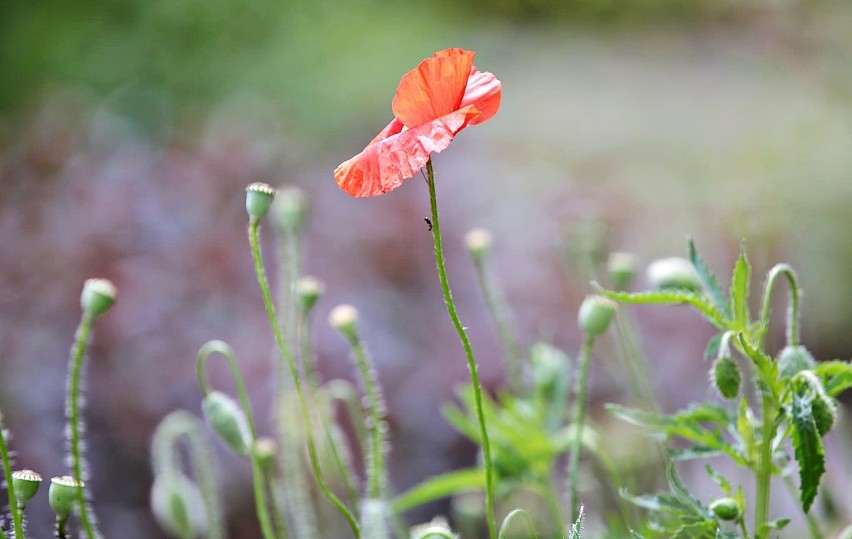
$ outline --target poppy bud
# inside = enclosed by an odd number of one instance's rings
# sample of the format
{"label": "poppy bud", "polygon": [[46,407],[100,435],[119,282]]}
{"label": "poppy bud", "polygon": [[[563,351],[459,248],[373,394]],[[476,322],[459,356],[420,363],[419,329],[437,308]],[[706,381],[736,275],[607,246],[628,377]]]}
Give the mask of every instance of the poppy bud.
{"label": "poppy bud", "polygon": [[795,346],[787,345],[779,354],[777,361],[780,375],[783,377],[791,377],[804,370],[810,369],[816,365],[816,361],[810,353],[805,347],[800,345]]}
{"label": "poppy bud", "polygon": [[593,295],[585,298],[580,307],[578,313],[578,322],[580,327],[587,336],[595,337],[604,333],[607,329],[617,309],[617,304],[613,301],[602,296]]}
{"label": "poppy bud", "polygon": [[246,189],[246,210],[251,219],[256,220],[262,219],[267,213],[275,197],[276,191],[268,184],[260,182],[256,182],[249,185]]}
{"label": "poppy bud", "polygon": [[740,516],[740,509],[738,503],[732,498],[726,497],[715,500],[710,504],[710,508],[714,515],[721,520],[728,521],[734,521]]}
{"label": "poppy bud", "polygon": [[350,305],[345,304],[336,306],[330,313],[328,319],[330,325],[336,329],[348,339],[355,339],[357,336],[357,325],[358,313],[356,308]]}
{"label": "poppy bud", "polygon": [[488,253],[491,247],[493,241],[490,232],[481,228],[470,230],[464,237],[464,244],[471,256],[476,261],[481,261]]}
{"label": "poppy bud", "polygon": [[203,499],[197,486],[185,476],[179,474],[175,476],[159,475],[153,483],[151,493],[151,508],[159,524],[171,535],[177,537],[196,537],[204,534],[205,522]]}
{"label": "poppy bud", "polygon": [[92,278],[85,281],[80,300],[82,309],[84,313],[93,318],[97,317],[107,312],[115,302],[117,292],[115,287],[112,282],[106,279]]}
{"label": "poppy bud", "polygon": [[82,481],[77,481],[71,476],[53,477],[49,490],[49,504],[60,520],[65,520],[71,512],[78,500],[79,492],[85,486]]}
{"label": "poppy bud", "polygon": [[323,293],[325,288],[324,283],[318,279],[310,276],[305,276],[298,279],[294,285],[295,295],[304,314],[309,313],[313,308]]}
{"label": "poppy bud", "polygon": [[271,216],[274,225],[279,232],[291,233],[296,234],[300,232],[306,221],[309,205],[308,199],[304,191],[296,187],[289,186],[279,190],[271,209]]}
{"label": "poppy bud", "polygon": [[728,356],[721,356],[716,359],[711,370],[711,379],[715,387],[722,397],[729,399],[735,398],[739,393],[741,381],[741,374],[738,365]]}
{"label": "poppy bud", "polygon": [[837,413],[837,405],[834,399],[830,397],[823,392],[819,392],[817,396],[812,403],[812,412],[816,426],[821,437],[825,436],[833,426],[836,421]]}
{"label": "poppy bud", "polygon": [[621,252],[614,252],[609,255],[607,263],[607,268],[611,282],[616,290],[624,290],[628,288],[634,279],[637,269],[637,261],[635,256],[629,253]]}
{"label": "poppy bud", "polygon": [[234,452],[241,455],[247,455],[251,446],[251,437],[245,415],[236,402],[226,394],[218,391],[212,391],[203,398],[202,409],[206,421],[211,427]]}
{"label": "poppy bud", "polygon": [[671,257],[653,261],[647,268],[647,272],[648,278],[654,288],[661,289],[669,288],[684,289],[695,291],[700,291],[702,286],[700,277],[692,263],[688,259],[677,257]]}
{"label": "poppy bud", "polygon": [[31,470],[20,470],[12,473],[12,484],[16,498],[18,508],[23,510],[28,502],[33,498],[39,489],[42,479],[41,475]]}
{"label": "poppy bud", "polygon": [[262,467],[270,467],[274,462],[278,447],[276,442],[272,438],[266,437],[261,437],[256,440],[253,450]]}

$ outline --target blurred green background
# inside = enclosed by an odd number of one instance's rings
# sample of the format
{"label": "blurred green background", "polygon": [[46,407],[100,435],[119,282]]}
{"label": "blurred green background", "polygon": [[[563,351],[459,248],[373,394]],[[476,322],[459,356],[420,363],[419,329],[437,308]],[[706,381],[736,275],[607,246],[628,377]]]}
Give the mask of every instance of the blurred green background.
{"label": "blurred green background", "polygon": [[[685,253],[685,235],[692,235],[718,274],[727,275],[742,238],[747,241],[758,278],[778,260],[793,263],[804,282],[804,341],[819,359],[849,358],[852,340],[852,61],[852,4],[842,0],[512,0],[455,2],[208,0],[11,0],[0,8],[0,402],[21,463],[50,476],[63,474],[62,402],[67,351],[77,319],[77,297],[84,278],[95,275],[113,278],[122,293],[115,310],[97,326],[90,364],[88,416],[95,502],[108,537],[157,537],[147,506],[149,438],[158,420],[177,407],[198,411],[199,396],[192,363],[196,349],[211,337],[229,340],[244,361],[259,411],[269,408],[268,368],[272,339],[265,327],[244,235],[243,186],[254,181],[300,185],[313,199],[306,269],[329,283],[316,330],[325,377],[353,377],[345,347],[325,325],[324,313],[341,301],[357,304],[390,401],[396,491],[433,473],[473,462],[472,449],[439,418],[438,407],[466,377],[462,355],[444,315],[423,218],[429,211],[424,187],[416,178],[391,194],[374,200],[351,200],[336,187],[330,171],[358,151],[391,119],[390,102],[400,76],[434,51],[454,46],[477,50],[477,65],[503,81],[504,105],[494,120],[466,132],[435,161],[456,295],[490,387],[500,386],[505,371],[460,241],[467,229],[485,225],[497,237],[494,258],[525,344],[544,336],[573,351],[580,343],[573,324],[577,303],[588,290],[588,275],[562,265],[564,251],[589,222],[604,224],[607,248],[633,251],[642,260]],[[709,329],[676,311],[641,310],[644,340],[661,373],[657,392],[670,410],[704,396],[706,366],[699,357]],[[247,468],[222,453],[234,537],[254,537]],[[624,400],[623,381],[599,364],[592,393],[596,403]],[[49,517],[44,499],[32,514],[32,532],[43,537]],[[848,450],[834,458],[839,486],[852,476]],[[833,443],[850,443],[848,427]],[[852,498],[840,499],[849,518]]]}

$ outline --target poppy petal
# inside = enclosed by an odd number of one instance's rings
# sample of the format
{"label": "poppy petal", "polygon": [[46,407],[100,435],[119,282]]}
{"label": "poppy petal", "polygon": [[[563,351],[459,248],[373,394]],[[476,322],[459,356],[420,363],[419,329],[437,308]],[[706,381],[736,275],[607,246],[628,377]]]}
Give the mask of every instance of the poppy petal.
{"label": "poppy petal", "polygon": [[359,154],[338,166],[333,173],[340,188],[355,197],[377,196],[396,188],[406,179],[410,178],[424,167],[428,161],[431,153],[438,153],[448,147],[454,136],[479,115],[479,111],[471,105],[414,128],[394,132],[397,126],[393,121],[381,133],[390,133],[389,137],[381,139],[377,138]]}
{"label": "poppy petal", "polygon": [[470,121],[470,125],[474,125],[482,123],[494,116],[498,110],[500,106],[502,94],[502,88],[501,83],[492,73],[479,71],[476,67],[472,67],[461,106],[474,105],[480,111],[480,115]]}
{"label": "poppy petal", "polygon": [[414,70],[404,74],[392,102],[393,113],[406,127],[413,128],[442,117],[460,108],[471,71],[475,52],[458,49],[449,49],[435,53],[434,57],[423,60]]}

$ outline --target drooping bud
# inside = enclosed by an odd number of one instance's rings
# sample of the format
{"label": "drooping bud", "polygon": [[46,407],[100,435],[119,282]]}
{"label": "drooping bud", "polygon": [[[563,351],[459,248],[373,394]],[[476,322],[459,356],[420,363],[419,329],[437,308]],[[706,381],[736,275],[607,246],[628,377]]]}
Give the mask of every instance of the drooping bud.
{"label": "drooping bud", "polygon": [[677,257],[671,257],[653,261],[647,268],[647,272],[648,278],[654,288],[661,289],[671,288],[692,290],[693,291],[700,291],[702,286],[700,277],[692,263],[688,259]]}
{"label": "drooping bud", "polygon": [[580,307],[578,313],[578,323],[580,327],[587,336],[595,337],[605,333],[617,309],[617,304],[613,301],[602,296],[594,295],[585,298]]}
{"label": "drooping bud", "polygon": [[117,291],[112,282],[106,279],[96,278],[92,278],[86,280],[82,291],[80,301],[83,312],[90,317],[95,318],[107,312],[112,306],[116,299]]}
{"label": "drooping bud", "polygon": [[481,228],[477,228],[468,232],[464,238],[464,243],[467,250],[475,261],[481,261],[488,253],[493,242],[490,232]]}
{"label": "drooping bud", "polygon": [[609,255],[607,263],[607,269],[611,281],[616,290],[624,290],[628,288],[636,275],[638,264],[635,256],[629,253],[621,252],[614,252]]}
{"label": "drooping bud", "polygon": [[734,521],[740,516],[740,508],[735,499],[728,497],[715,500],[710,504],[710,508],[714,515],[721,520],[728,521]]}
{"label": "drooping bud", "polygon": [[313,308],[323,293],[325,288],[324,283],[318,279],[310,276],[305,276],[298,279],[294,285],[295,296],[304,314],[308,314]]}
{"label": "drooping bud", "polygon": [[722,397],[728,399],[733,399],[738,395],[741,384],[741,374],[738,365],[733,359],[728,356],[722,356],[717,358],[713,364],[711,372],[711,379],[715,387]]}
{"label": "drooping bud", "polygon": [[304,191],[297,187],[289,186],[280,189],[272,206],[271,212],[271,217],[274,225],[279,232],[296,234],[300,233],[307,219],[307,215],[309,210],[309,203],[308,198]]}
{"label": "drooping bud", "polygon": [[794,346],[788,345],[778,354],[777,362],[779,370],[779,374],[783,377],[791,377],[804,370],[810,369],[816,365],[815,359],[805,347],[800,345]]}
{"label": "drooping bud", "polygon": [[84,486],[83,481],[76,481],[72,476],[52,477],[49,492],[49,504],[60,520],[65,520],[72,511],[78,500],[79,492]]}
{"label": "drooping bud", "polygon": [[237,403],[230,396],[218,391],[212,391],[203,398],[202,409],[206,421],[216,433],[220,436],[224,443],[236,453],[242,455],[248,455],[251,445],[251,436],[245,415]]}
{"label": "drooping bud", "polygon": [[254,444],[254,453],[263,467],[266,468],[274,464],[276,455],[278,450],[278,446],[274,439],[267,437],[259,437]]}
{"label": "drooping bud", "polygon": [[336,306],[330,313],[328,319],[330,325],[341,333],[345,337],[350,340],[357,338],[357,325],[358,313],[356,307],[346,304]]}
{"label": "drooping bud", "polygon": [[185,476],[179,474],[175,476],[160,475],[156,478],[152,486],[151,495],[151,508],[159,524],[171,535],[175,537],[196,537],[205,535],[205,517],[203,499],[199,490],[195,483]]}
{"label": "drooping bud", "polygon": [[837,405],[835,400],[831,397],[820,391],[812,403],[812,412],[818,432],[822,438],[827,434],[836,422],[837,414]]}
{"label": "drooping bud", "polygon": [[12,473],[12,483],[17,503],[18,508],[22,510],[25,509],[26,505],[35,495],[39,489],[42,481],[41,475],[29,469],[16,471]]}
{"label": "drooping bud", "polygon": [[266,215],[275,197],[276,191],[268,184],[260,182],[256,182],[249,185],[246,189],[246,209],[250,218],[254,220],[260,220]]}

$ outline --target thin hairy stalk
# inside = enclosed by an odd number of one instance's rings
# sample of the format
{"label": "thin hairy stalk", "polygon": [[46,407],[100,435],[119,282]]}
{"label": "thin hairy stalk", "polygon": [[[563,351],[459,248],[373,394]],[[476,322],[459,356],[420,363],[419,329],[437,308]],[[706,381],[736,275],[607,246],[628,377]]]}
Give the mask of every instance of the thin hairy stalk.
{"label": "thin hairy stalk", "polygon": [[578,484],[579,462],[586,411],[587,389],[587,383],[591,349],[595,338],[587,335],[584,339],[580,353],[579,374],[576,378],[575,389],[575,400],[573,410],[572,426],[575,434],[571,442],[568,477],[569,485],[569,506],[571,513],[570,521],[575,521],[579,514]]}
{"label": "thin hairy stalk", "polygon": [[465,330],[459,319],[448,282],[446,271],[441,237],[433,168],[430,160],[426,164],[427,176],[426,180],[429,191],[433,241],[437,268],[444,298],[448,313],[464,348],[473,387],[483,453],[486,478],[486,508],[489,537],[493,539],[497,538],[497,530],[494,512],[494,489],[493,464],[491,458],[491,449],[482,402],[482,391],[477,371],[477,367],[470,342]]}
{"label": "thin hairy stalk", "polygon": [[648,374],[646,358],[636,336],[635,326],[628,312],[624,310],[616,314],[614,320],[616,339],[623,364],[624,363],[630,379],[631,389],[644,408],[654,412],[659,412],[659,407],[653,392],[653,384]]}
{"label": "thin hairy stalk", "polygon": [[757,487],[755,517],[755,534],[758,539],[766,536],[761,531],[761,525],[768,521],[768,517],[772,469],[773,465],[772,458],[772,443],[775,432],[775,412],[771,399],[768,395],[762,394],[762,436],[760,452],[760,459],[758,463],[757,478]]}
{"label": "thin hairy stalk", "polygon": [[17,498],[13,488],[11,459],[5,436],[4,428],[2,418],[2,413],[0,413],[0,458],[2,462],[6,489],[13,522],[14,536],[15,539],[24,539],[23,520],[22,512],[17,504]]}
{"label": "thin hairy stalk", "polygon": [[279,407],[277,412],[281,444],[281,469],[282,475],[278,488],[282,499],[286,499],[288,503],[287,511],[296,536],[300,538],[311,539],[318,538],[317,521],[312,502],[303,463],[302,439],[305,435],[304,431],[305,427],[300,421],[293,421],[290,412],[293,394],[287,392],[279,394]]}
{"label": "thin hairy stalk", "polygon": [[[68,415],[68,421],[71,439],[71,453],[72,475],[79,485],[84,485],[83,470],[83,460],[81,436],[81,425],[82,421],[80,407],[81,380],[82,376],[84,357],[91,329],[93,318],[88,314],[84,313],[75,335],[75,342],[72,351],[66,407]],[[78,491],[78,502],[80,523],[87,538],[92,539],[96,537],[93,522],[93,516],[90,515],[85,493],[85,486],[81,486]]]}
{"label": "thin hairy stalk", "polygon": [[787,317],[786,339],[789,346],[796,346],[799,342],[799,306],[800,290],[797,276],[792,267],[786,264],[778,264],[771,269],[767,276],[761,307],[758,330],[758,337],[757,348],[763,349],[769,324],[769,319],[774,288],[777,278],[783,275],[788,281],[790,289]]}
{"label": "thin hairy stalk", "polygon": [[337,509],[347,521],[356,539],[360,539],[360,530],[355,518],[346,506],[330,489],[326,484],[319,466],[318,456],[312,430],[309,409],[296,362],[287,345],[276,315],[271,293],[260,250],[258,236],[259,220],[252,217],[248,229],[248,234],[256,275],[263,298],[264,306],[280,353],[286,360],[299,400],[305,426],[310,464],[317,483],[322,493]]}

